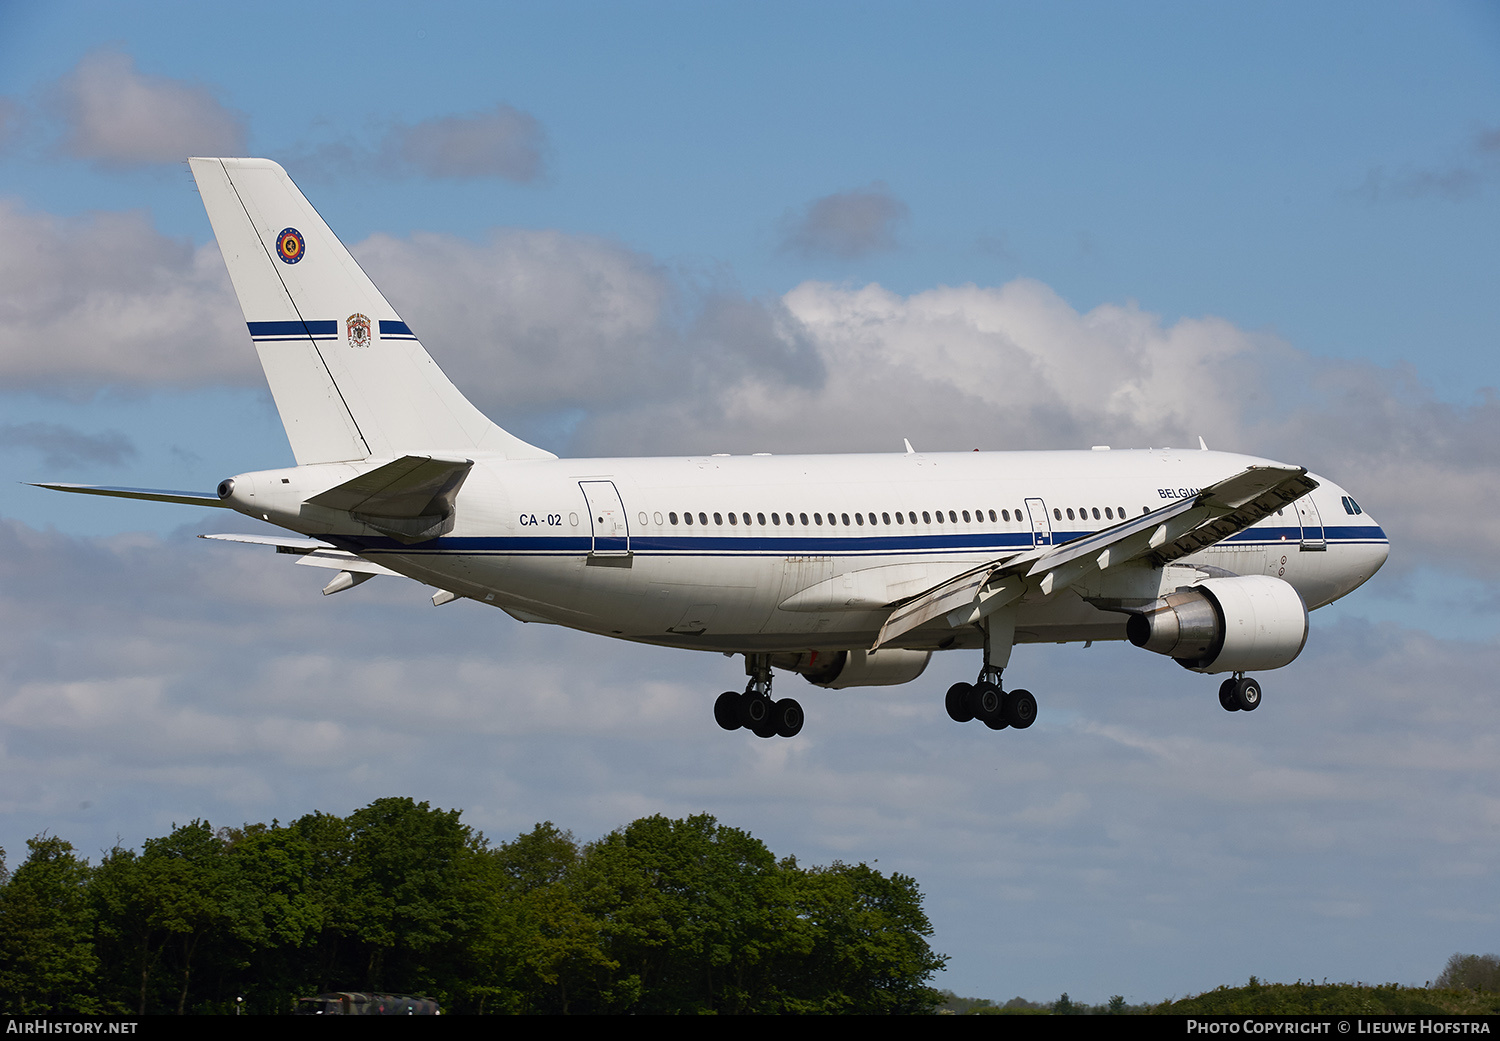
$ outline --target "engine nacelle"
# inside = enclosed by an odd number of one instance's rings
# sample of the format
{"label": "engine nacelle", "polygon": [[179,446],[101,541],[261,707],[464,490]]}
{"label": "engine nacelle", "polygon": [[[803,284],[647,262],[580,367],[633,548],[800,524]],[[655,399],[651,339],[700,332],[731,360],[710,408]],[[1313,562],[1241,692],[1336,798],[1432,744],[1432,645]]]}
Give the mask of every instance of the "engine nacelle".
{"label": "engine nacelle", "polygon": [[1187,669],[1205,673],[1238,672],[1273,669],[1287,665],[1300,654],[1308,634],[1308,612],[1299,594],[1289,583],[1269,575],[1206,579],[1161,598],[1141,613],[1131,615],[1127,625],[1127,636],[1134,645],[1174,658]]}
{"label": "engine nacelle", "polygon": [[901,685],[919,677],[927,666],[933,652],[896,648],[883,648],[875,651],[853,650],[830,652],[813,652],[794,655],[774,655],[772,665],[798,672],[815,685],[835,689],[859,686]]}

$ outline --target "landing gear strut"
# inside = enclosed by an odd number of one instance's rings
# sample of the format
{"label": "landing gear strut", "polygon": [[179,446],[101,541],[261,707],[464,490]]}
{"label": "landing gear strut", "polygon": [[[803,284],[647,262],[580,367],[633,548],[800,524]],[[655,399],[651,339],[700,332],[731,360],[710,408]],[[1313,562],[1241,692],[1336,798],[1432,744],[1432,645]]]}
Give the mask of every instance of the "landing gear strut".
{"label": "landing gear strut", "polygon": [[984,663],[975,684],[959,683],[950,687],[945,698],[945,706],[951,719],[961,723],[977,719],[993,730],[1029,728],[1036,719],[1038,702],[1029,691],[1022,689],[1006,692],[1003,687],[1002,674],[1009,659],[1014,640],[1014,608],[1002,608],[983,620],[985,638]]}
{"label": "landing gear strut", "polygon": [[793,737],[802,729],[804,718],[802,707],[795,699],[774,700],[771,694],[772,675],[769,654],[746,654],[746,672],[749,678],[744,692],[726,691],[717,698],[714,709],[715,721],[725,730],[747,729],[761,738]]}
{"label": "landing gear strut", "polygon": [[1219,689],[1219,700],[1222,707],[1228,711],[1252,711],[1258,707],[1261,701],[1262,693],[1258,681],[1239,672],[1222,683]]}

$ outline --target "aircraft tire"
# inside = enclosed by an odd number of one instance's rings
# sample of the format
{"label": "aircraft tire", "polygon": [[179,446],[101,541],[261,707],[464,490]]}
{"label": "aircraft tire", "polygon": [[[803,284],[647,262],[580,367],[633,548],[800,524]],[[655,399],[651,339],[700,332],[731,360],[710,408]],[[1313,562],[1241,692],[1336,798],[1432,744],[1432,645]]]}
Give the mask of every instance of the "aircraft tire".
{"label": "aircraft tire", "polygon": [[972,711],[974,717],[986,722],[1003,719],[1002,711],[1004,700],[1003,694],[998,686],[987,681],[982,681],[973,686],[967,705]]}
{"label": "aircraft tire", "polygon": [[801,705],[794,699],[788,698],[779,700],[773,703],[770,717],[775,723],[777,735],[784,738],[795,737],[802,729],[805,717]]}
{"label": "aircraft tire", "polygon": [[740,729],[742,725],[739,718],[739,701],[741,693],[733,691],[726,691],[717,698],[714,707],[714,717],[719,726],[728,731]]}
{"label": "aircraft tire", "polygon": [[1002,713],[1003,719],[1016,729],[1028,729],[1036,720],[1038,708],[1035,697],[1028,690],[1018,689],[1005,694]]}
{"label": "aircraft tire", "polygon": [[1237,682],[1235,689],[1235,699],[1240,709],[1244,711],[1252,711],[1259,707],[1262,697],[1261,688],[1256,680],[1250,677],[1244,677]]}
{"label": "aircraft tire", "polygon": [[972,685],[965,683],[957,683],[950,687],[945,698],[945,706],[948,714],[953,721],[960,723],[965,723],[974,719],[974,714],[969,704],[969,699],[973,689]]}
{"label": "aircraft tire", "polygon": [[1236,694],[1237,680],[1231,678],[1224,681],[1219,688],[1219,702],[1224,709],[1231,712],[1239,711],[1240,707],[1237,701]]}
{"label": "aircraft tire", "polygon": [[765,723],[770,713],[770,699],[763,694],[755,691],[749,691],[738,696],[738,718],[741,726],[754,731]]}

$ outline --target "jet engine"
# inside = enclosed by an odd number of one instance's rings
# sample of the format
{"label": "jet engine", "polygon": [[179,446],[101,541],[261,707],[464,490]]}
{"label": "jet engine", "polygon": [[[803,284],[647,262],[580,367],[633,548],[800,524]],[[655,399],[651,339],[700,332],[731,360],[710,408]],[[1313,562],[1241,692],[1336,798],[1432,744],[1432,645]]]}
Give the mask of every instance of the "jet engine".
{"label": "jet engine", "polygon": [[1239,576],[1207,579],[1168,594],[1129,618],[1126,635],[1134,645],[1174,658],[1187,669],[1204,673],[1239,672],[1280,668],[1299,656],[1308,635],[1308,612],[1299,594],[1289,583],[1271,576]]}
{"label": "jet engine", "polygon": [[772,665],[801,673],[811,684],[836,689],[858,686],[878,686],[903,684],[917,678],[925,670],[932,652],[897,648],[883,648],[875,651],[860,650],[809,652],[793,655],[774,655]]}

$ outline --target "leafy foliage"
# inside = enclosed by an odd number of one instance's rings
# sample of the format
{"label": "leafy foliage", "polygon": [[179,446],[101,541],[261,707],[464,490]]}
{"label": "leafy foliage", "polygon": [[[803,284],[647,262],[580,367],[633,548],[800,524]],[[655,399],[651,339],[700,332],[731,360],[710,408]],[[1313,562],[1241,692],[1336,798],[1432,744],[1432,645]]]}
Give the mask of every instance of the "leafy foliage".
{"label": "leafy foliage", "polygon": [[316,812],[291,823],[218,829],[198,820],[143,843],[140,853],[116,848],[92,868],[58,838],[34,838],[28,861],[0,883],[0,1012],[224,1013],[242,999],[247,1013],[285,1012],[297,996],[340,990],[427,994],[459,1013],[766,1013],[793,1012],[905,1013],[931,1011],[939,999],[926,982],[946,961],[927,946],[931,930],[915,880],[839,863],[806,869],[775,857],[758,839],[704,815],[680,820],[649,816],[584,846],[549,822],[495,847],[460,821],[460,813],[391,797],[341,817]]}
{"label": "leafy foliage", "polygon": [[1436,987],[1448,989],[1465,989],[1479,991],[1500,991],[1500,956],[1492,954],[1482,955],[1469,955],[1457,953],[1450,958],[1442,972],[1434,983]]}
{"label": "leafy foliage", "polygon": [[1211,992],[1156,1006],[1150,1010],[1153,1014],[1180,1015],[1460,1015],[1491,1014],[1500,1012],[1500,995],[1476,995],[1469,992],[1385,985],[1295,983],[1291,984],[1262,983],[1253,977],[1248,985],[1240,988],[1221,987]]}

